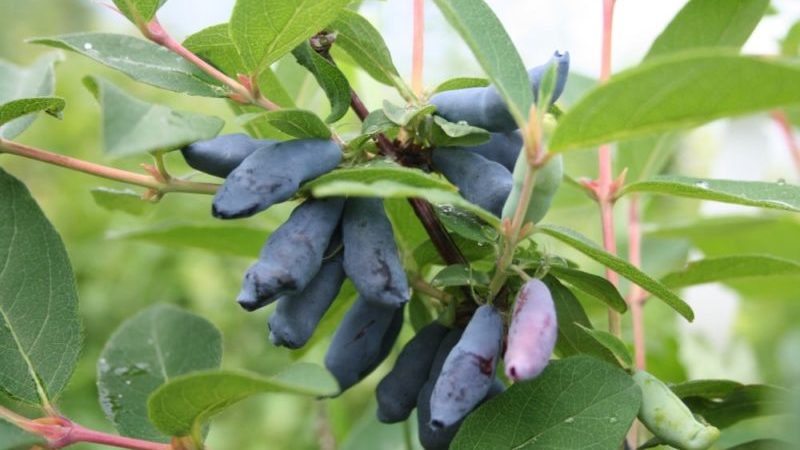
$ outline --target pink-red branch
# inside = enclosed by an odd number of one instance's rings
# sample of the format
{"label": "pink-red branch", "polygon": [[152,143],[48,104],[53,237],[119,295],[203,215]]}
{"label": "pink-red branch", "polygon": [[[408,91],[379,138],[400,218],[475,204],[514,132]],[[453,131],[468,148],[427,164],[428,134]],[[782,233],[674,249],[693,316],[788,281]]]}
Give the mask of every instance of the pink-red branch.
{"label": "pink-red branch", "polygon": [[421,97],[424,88],[423,79],[424,55],[424,0],[414,0],[413,5],[413,36],[412,59],[412,89],[417,97]]}
{"label": "pink-red branch", "polygon": [[772,112],[772,116],[776,123],[779,127],[784,137],[788,149],[794,162],[798,174],[800,175],[800,146],[795,135],[793,128],[784,111],[780,110],[776,110]]}

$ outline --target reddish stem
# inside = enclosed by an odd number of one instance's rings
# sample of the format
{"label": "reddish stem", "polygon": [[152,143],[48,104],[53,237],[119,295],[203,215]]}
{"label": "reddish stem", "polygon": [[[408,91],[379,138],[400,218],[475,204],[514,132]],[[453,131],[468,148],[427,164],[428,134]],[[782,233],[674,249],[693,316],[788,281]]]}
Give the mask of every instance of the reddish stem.
{"label": "reddish stem", "polygon": [[786,142],[787,147],[793,159],[798,174],[800,174],[800,146],[795,136],[793,128],[788,118],[783,110],[773,110],[772,116],[776,123],[780,128]]}
{"label": "reddish stem", "polygon": [[412,62],[412,88],[415,94],[418,98],[422,96],[423,85],[424,49],[424,0],[414,0],[413,7],[413,39]]}
{"label": "reddish stem", "polygon": [[63,448],[78,443],[92,443],[105,445],[132,450],[172,450],[172,445],[147,441],[108,434],[85,428],[77,424],[73,423],[68,432],[63,438],[51,443],[52,448]]}
{"label": "reddish stem", "polygon": [[110,180],[119,181],[134,185],[152,189],[161,193],[174,192],[213,194],[219,186],[209,183],[198,183],[172,178],[168,180],[160,181],[152,176],[127,171],[90,162],[50,152],[15,142],[0,139],[0,153],[7,153],[89,174]]}

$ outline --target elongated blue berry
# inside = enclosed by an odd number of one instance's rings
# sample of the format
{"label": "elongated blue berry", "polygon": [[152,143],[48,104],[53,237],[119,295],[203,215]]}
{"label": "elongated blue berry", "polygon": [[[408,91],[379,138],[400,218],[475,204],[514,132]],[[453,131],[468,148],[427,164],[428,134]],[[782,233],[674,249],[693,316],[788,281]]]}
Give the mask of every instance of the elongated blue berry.
{"label": "elongated blue berry", "polygon": [[348,389],[366,376],[379,365],[382,360],[388,355],[402,325],[403,313],[403,308],[391,308],[367,301],[363,297],[359,296],[341,321],[334,335],[325,357],[325,366],[338,381],[341,391]]}
{"label": "elongated blue berry", "polygon": [[195,142],[185,147],[181,151],[183,156],[189,166],[199,171],[218,177],[225,178],[251,154],[257,149],[276,145],[280,141],[254,139],[242,133],[219,136],[209,140]]}
{"label": "elongated blue berry", "polygon": [[498,310],[490,305],[483,305],[476,310],[458,343],[449,354],[435,385],[431,398],[431,427],[436,428],[446,427],[459,421],[487,395],[493,382],[502,342],[503,322]]}
{"label": "elongated blue berry", "polygon": [[[430,103],[437,107],[437,114],[451,122],[465,121],[471,125],[493,132],[507,132],[518,128],[504,101],[494,86],[471,88],[441,92],[430,99]],[[534,97],[538,96],[539,88],[544,75],[550,66],[557,65],[557,79],[551,102],[555,102],[561,94],[566,84],[569,68],[569,53],[556,52],[547,63],[529,70],[528,75]]]}
{"label": "elongated blue berry", "polygon": [[517,296],[507,339],[507,347],[504,360],[507,377],[515,381],[529,380],[539,375],[547,365],[556,343],[557,333],[557,321],[555,308],[551,293],[545,284],[538,279],[532,279],[523,285]]}
{"label": "elongated blue berry", "polygon": [[391,307],[397,307],[408,301],[409,295],[408,281],[399,257],[391,225],[384,211],[382,200],[373,198],[348,198],[343,212],[342,230],[344,249],[344,269],[361,296],[368,301]]}
{"label": "elongated blue berry", "polygon": [[497,216],[501,214],[503,207],[511,191],[513,182],[511,173],[502,165],[489,160],[480,155],[457,148],[438,148],[433,150],[432,155],[433,167],[439,171],[451,182],[459,188],[459,192],[464,198]]}
{"label": "elongated blue berry", "polygon": [[248,310],[255,310],[272,302],[280,295],[300,292],[304,289],[320,269],[325,250],[339,221],[344,202],[342,198],[327,198],[329,199],[308,200],[296,208],[285,223],[272,233],[261,251],[258,261],[250,267],[245,275],[238,301],[241,306]]}
{"label": "elongated blue berry", "polygon": [[509,172],[513,172],[519,154],[520,154],[523,144],[522,136],[518,130],[501,133],[490,133],[490,140],[483,144],[471,147],[458,147],[471,152],[476,153],[491,161],[498,163],[505,167]]}
{"label": "elongated blue berry", "polygon": [[284,141],[276,145],[260,148],[247,157],[237,168],[232,171],[214,197],[212,213],[216,218],[229,219],[247,217],[264,210],[277,203],[288,200],[297,192],[301,183],[315,178],[334,169],[340,163],[342,156],[340,148],[333,141],[314,139]]}
{"label": "elongated blue berry", "polygon": [[378,410],[377,414],[380,421],[386,423],[395,423],[407,419],[416,404],[418,394],[426,381],[439,345],[449,331],[447,327],[438,322],[433,322],[420,330],[405,346],[398,357],[392,370],[381,380],[376,389],[376,396],[378,403]]}
{"label": "elongated blue berry", "polygon": [[276,308],[270,317],[268,323],[270,333],[269,338],[274,345],[295,349],[300,348],[307,343],[322,318],[337,296],[345,277],[342,262],[341,253],[323,262],[321,268],[304,290],[296,294],[282,296],[278,299]]}

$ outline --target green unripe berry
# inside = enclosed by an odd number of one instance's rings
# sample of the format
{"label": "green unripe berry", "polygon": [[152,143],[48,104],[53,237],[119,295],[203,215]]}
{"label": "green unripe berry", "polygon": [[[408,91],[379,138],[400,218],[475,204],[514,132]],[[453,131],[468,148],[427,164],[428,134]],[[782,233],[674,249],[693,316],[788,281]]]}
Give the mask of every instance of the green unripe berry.
{"label": "green unripe berry", "polygon": [[[526,213],[524,223],[530,222],[537,223],[545,216],[560,185],[563,175],[563,160],[560,154],[550,158],[548,163],[537,170],[534,187]],[[523,150],[518,157],[513,174],[513,185],[512,190],[503,208],[502,218],[512,219],[515,213],[523,187],[525,175],[528,169],[527,153]]]}

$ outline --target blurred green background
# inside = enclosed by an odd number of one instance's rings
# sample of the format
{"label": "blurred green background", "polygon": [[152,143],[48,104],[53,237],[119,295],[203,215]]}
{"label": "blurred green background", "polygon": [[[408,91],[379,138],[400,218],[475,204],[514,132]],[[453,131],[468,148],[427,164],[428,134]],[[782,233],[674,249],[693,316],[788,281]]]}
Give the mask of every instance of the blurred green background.
{"label": "blurred green background", "polygon": [[[88,191],[99,186],[123,189],[123,185],[1,154],[0,165],[25,182],[63,237],[77,277],[85,338],[84,352],[72,382],[58,403],[65,415],[89,427],[113,432],[97,401],[96,360],[107,338],[121,322],[153,303],[172,303],[202,315],[222,330],[225,344],[223,367],[273,374],[295,359],[288,351],[270,346],[265,325],[270,309],[248,314],[234,303],[241,276],[251,261],[247,258],[216,254],[204,250],[114,238],[119,232],[173,224],[218,225],[210,216],[210,197],[170,194],[141,217],[100,209]],[[792,385],[800,378],[800,291],[797,276],[696,288],[686,294],[698,311],[698,325],[687,326],[658,301],[647,305],[648,364],[653,373],[673,383],[699,377],[726,377],[743,381]],[[390,364],[385,364],[366,380],[337,400],[321,402],[282,395],[264,395],[247,400],[215,419],[208,443],[215,450],[338,448],[355,449],[403,449],[403,427],[377,425],[374,420],[373,389]],[[799,261],[800,222],[797,217],[742,209],[719,211],[705,209],[692,200],[646,199],[645,222],[664,228],[689,224],[688,232],[663,232],[645,238],[645,268],[657,277],[683,266],[687,258],[763,251]],[[58,93],[69,102],[62,122],[43,116],[21,137],[21,141],[59,153],[138,171],[145,157],[110,161],[102,156],[97,103],[80,82],[85,75],[105,76],[145,100],[222,117],[228,123],[223,133],[241,131],[224,101],[182,96],[135,83],[121,75],[75,54],[67,54],[57,70]],[[23,43],[29,37],[102,29],[108,25],[97,16],[100,5],[78,0],[1,0],[1,23],[15,25],[0,27],[0,58],[26,65],[48,49]],[[670,169],[692,176],[724,175],[730,156],[720,149],[743,135],[758,144],[758,135],[776,137],[765,116],[715,124],[678,140]],[[576,188],[564,186],[547,221],[574,227],[598,241],[599,219],[593,203]],[[725,434],[723,444],[788,432],[781,417],[744,422]],[[595,152],[576,152],[565,161],[568,173],[574,177],[594,176]],[[314,82],[293,80],[303,107],[326,109],[326,102]],[[267,230],[279,223],[292,206],[286,205],[236,224]],[[375,106],[389,92],[358,76],[353,85]],[[603,270],[553,241],[543,240],[543,248],[577,260],[600,274]],[[621,252],[626,251],[625,201],[617,207]],[[301,358],[320,364],[326,347],[323,339]],[[605,312],[593,301],[583,301],[598,326],[605,325]],[[731,218],[743,215],[764,220],[762,225],[730,226]],[[189,172],[177,155],[171,155],[167,162],[175,175]],[[718,227],[700,228],[691,224],[711,212]],[[339,130],[345,134],[358,125],[349,115]],[[444,67],[450,76],[460,75],[445,61]],[[401,343],[412,334],[406,327]],[[454,54],[452,63],[459,63],[462,57]],[[86,444],[75,449],[98,448]],[[577,82],[568,88],[577,93]]]}

